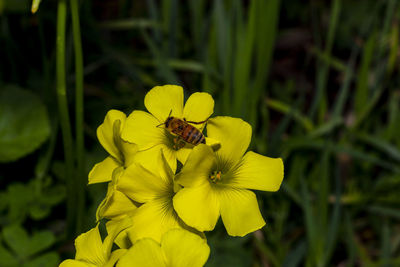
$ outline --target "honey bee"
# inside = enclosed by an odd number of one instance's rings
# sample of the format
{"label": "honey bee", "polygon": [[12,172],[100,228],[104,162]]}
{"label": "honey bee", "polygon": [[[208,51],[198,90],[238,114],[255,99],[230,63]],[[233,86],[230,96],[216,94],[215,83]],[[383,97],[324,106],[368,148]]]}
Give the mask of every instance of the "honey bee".
{"label": "honey bee", "polygon": [[[164,125],[167,130],[171,133],[177,136],[182,140],[188,143],[196,146],[201,143],[205,144],[205,138],[201,131],[189,123],[197,124],[201,124],[207,121],[209,119],[200,122],[188,121],[185,119],[181,119],[171,116],[171,111],[165,122],[157,126]],[[175,143],[178,143],[178,140],[174,140]]]}

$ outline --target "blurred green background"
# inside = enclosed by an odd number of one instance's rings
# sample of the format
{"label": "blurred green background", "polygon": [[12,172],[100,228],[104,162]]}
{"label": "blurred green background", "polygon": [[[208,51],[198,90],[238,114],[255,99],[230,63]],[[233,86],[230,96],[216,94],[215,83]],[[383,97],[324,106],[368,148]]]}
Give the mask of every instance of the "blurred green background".
{"label": "blurred green background", "polygon": [[[259,205],[268,224],[263,229],[243,238],[228,237],[222,225],[207,235],[212,253],[206,266],[400,266],[400,147],[399,28],[400,4],[395,0],[309,0],[267,0],[165,1],[95,0],[89,1],[43,0],[36,15],[30,12],[32,2],[28,0],[0,0],[0,266],[56,266],[62,259],[74,257],[73,238],[95,225],[95,210],[106,193],[106,185],[86,186],[89,169],[107,155],[97,140],[95,132],[109,109],[118,109],[128,113],[135,109],[144,109],[143,97],[154,85],[177,84],[184,86],[186,95],[196,91],[207,91],[216,99],[215,114],[240,117],[250,122],[253,128],[252,150],[271,157],[283,157],[285,165],[285,179],[278,193],[258,192]],[[79,4],[80,26],[76,17]],[[80,57],[80,42],[83,52]]]}

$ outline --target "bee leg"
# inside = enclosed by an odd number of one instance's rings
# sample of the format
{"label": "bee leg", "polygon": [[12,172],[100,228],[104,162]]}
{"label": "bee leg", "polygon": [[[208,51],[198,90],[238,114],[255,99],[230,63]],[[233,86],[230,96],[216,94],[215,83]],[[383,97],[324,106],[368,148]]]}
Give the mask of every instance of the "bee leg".
{"label": "bee leg", "polygon": [[184,120],[184,121],[188,123],[199,124],[200,124],[204,123],[208,121],[210,117],[209,116],[206,120],[198,122],[190,121],[186,121],[185,117]]}
{"label": "bee leg", "polygon": [[173,140],[174,144],[173,147],[176,151],[177,150],[184,147],[185,146],[185,142],[182,138],[178,137],[174,137]]}
{"label": "bee leg", "polygon": [[177,145],[179,149],[184,147],[185,145],[185,141],[181,140],[180,141]]}

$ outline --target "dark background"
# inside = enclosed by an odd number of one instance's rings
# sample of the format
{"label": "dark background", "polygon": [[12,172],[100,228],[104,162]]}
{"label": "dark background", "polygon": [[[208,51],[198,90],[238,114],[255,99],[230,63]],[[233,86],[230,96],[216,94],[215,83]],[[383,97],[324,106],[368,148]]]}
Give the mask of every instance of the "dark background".
{"label": "dark background", "polygon": [[[211,253],[207,266],[400,266],[400,198],[400,148],[399,27],[400,4],[397,0],[330,1],[270,0],[164,1],[92,0],[79,3],[84,65],[84,174],[82,180],[85,185],[88,171],[106,155],[96,138],[96,129],[102,122],[107,111],[114,108],[128,113],[135,109],[144,109],[143,97],[154,85],[177,84],[184,86],[186,96],[196,91],[206,91],[213,95],[216,102],[214,115],[240,116],[253,126],[252,150],[271,157],[283,157],[285,166],[285,176],[281,190],[276,193],[258,192],[259,205],[268,224],[264,228],[243,238],[228,237],[222,225],[207,235]],[[36,15],[30,13],[30,0],[0,0],[0,266],[54,266],[63,259],[74,257],[73,239],[79,234],[95,226],[95,210],[105,195],[106,185],[85,186],[84,215],[72,235],[67,222],[67,200],[76,197],[66,187],[67,182],[62,133],[56,92],[56,45],[57,1],[43,0]],[[73,146],[76,142],[76,114],[75,67],[71,11],[68,6],[65,46],[67,95]],[[78,157],[75,150],[73,155],[75,162]]]}

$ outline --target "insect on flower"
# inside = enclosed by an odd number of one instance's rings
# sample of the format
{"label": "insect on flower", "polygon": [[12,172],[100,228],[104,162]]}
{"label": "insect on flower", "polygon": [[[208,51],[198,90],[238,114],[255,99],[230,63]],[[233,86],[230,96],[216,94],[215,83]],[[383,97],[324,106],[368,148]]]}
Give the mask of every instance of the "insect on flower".
{"label": "insect on flower", "polygon": [[[171,117],[172,109],[164,123],[159,124],[157,127],[164,125],[167,130],[171,133],[179,137],[174,140],[175,144],[179,144],[179,141],[182,140],[186,142],[195,146],[201,143],[205,144],[205,138],[201,131],[189,123],[197,124],[201,124],[207,122],[208,118],[204,121],[198,122],[188,121],[184,118],[183,120],[172,116]],[[181,143],[180,146],[184,146],[184,143]]]}

